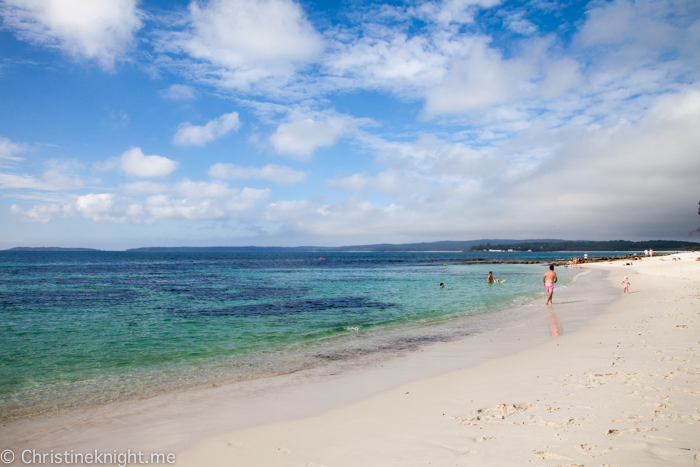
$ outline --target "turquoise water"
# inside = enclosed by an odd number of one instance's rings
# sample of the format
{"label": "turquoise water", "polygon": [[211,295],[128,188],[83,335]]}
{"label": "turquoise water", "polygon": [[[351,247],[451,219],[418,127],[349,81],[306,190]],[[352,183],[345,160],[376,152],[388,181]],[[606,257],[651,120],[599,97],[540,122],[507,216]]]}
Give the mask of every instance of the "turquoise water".
{"label": "turquoise water", "polygon": [[[0,418],[8,418],[79,406],[84,406],[225,382],[288,372],[364,355],[414,348],[421,344],[454,338],[448,323],[467,316],[484,315],[523,303],[543,293],[541,279],[545,265],[459,264],[487,253],[332,253],[319,260],[319,254],[302,253],[266,254],[169,254],[110,252],[0,252],[0,405]],[[487,259],[550,259],[544,254],[490,254]],[[571,281],[576,271],[557,268],[562,285]],[[507,283],[488,285],[485,280],[489,270]]]}

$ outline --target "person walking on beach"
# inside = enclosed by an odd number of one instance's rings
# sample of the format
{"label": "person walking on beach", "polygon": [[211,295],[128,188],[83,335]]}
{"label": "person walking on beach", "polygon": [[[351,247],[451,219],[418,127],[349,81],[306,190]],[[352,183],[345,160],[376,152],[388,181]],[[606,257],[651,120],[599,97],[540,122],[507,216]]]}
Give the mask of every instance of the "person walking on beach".
{"label": "person walking on beach", "polygon": [[622,282],[623,288],[623,293],[629,293],[629,290],[628,290],[630,282],[629,281],[627,276],[625,276]]}
{"label": "person walking on beach", "polygon": [[543,277],[543,282],[547,292],[549,293],[546,305],[552,303],[552,299],[554,288],[554,284],[558,281],[557,276],[554,270],[554,265],[549,265],[549,271],[546,272]]}

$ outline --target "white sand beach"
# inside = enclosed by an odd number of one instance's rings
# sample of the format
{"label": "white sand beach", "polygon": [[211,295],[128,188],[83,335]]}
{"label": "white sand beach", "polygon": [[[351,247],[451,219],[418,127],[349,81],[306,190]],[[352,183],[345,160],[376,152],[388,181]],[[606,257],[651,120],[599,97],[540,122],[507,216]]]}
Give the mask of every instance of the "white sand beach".
{"label": "white sand beach", "polygon": [[[683,253],[673,262],[670,257],[647,259],[625,266],[625,262],[586,264],[587,273],[565,290],[555,290],[553,307],[533,303],[534,317],[514,327],[429,346],[396,359],[337,373],[330,367],[295,374],[105,406],[78,412],[13,421],[0,426],[1,448],[15,450],[124,450],[175,453],[178,466],[422,466],[433,465],[518,466],[700,466],[700,262],[698,253]],[[622,277],[629,276],[631,294],[622,295]]]}

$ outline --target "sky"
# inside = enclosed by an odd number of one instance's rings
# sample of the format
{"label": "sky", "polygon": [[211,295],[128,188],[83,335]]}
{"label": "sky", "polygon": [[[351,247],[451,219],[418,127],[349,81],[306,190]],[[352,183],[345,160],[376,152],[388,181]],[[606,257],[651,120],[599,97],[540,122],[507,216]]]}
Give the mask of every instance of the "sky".
{"label": "sky", "polygon": [[602,240],[685,239],[700,223],[700,3],[696,0],[529,1],[491,0],[391,1],[191,0],[0,0],[0,249],[22,246],[88,247],[113,250],[152,246],[329,246],[491,238],[548,238]]}

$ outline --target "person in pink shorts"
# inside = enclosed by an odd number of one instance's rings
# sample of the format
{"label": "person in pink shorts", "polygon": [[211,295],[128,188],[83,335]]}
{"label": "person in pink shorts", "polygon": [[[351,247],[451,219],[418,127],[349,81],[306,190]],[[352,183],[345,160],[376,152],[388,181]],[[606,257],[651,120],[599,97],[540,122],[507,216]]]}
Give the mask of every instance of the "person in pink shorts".
{"label": "person in pink shorts", "polygon": [[630,283],[627,276],[625,276],[622,282],[623,288],[623,293],[629,293],[629,285]]}
{"label": "person in pink shorts", "polygon": [[549,271],[546,272],[543,277],[543,282],[546,289],[549,295],[547,300],[546,305],[552,303],[552,298],[554,289],[554,285],[557,281],[557,276],[554,270],[554,265],[549,265]]}

